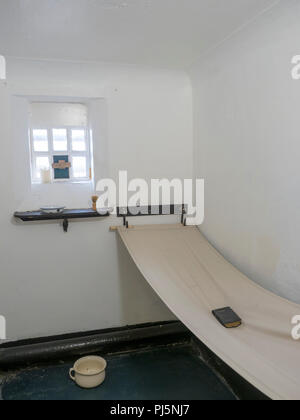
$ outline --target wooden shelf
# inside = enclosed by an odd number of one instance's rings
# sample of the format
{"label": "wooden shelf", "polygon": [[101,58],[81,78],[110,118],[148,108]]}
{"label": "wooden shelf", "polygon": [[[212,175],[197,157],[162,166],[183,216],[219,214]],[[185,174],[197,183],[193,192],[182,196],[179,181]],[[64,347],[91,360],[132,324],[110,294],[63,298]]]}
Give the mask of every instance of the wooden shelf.
{"label": "wooden shelf", "polygon": [[45,213],[41,211],[16,212],[15,211],[14,217],[21,220],[25,222],[43,221],[56,220],[62,220],[64,221],[63,225],[65,233],[68,231],[68,219],[76,219],[97,218],[101,218],[110,216],[110,213],[108,212],[104,214],[100,214],[92,209],[67,209],[62,212],[52,213]]}

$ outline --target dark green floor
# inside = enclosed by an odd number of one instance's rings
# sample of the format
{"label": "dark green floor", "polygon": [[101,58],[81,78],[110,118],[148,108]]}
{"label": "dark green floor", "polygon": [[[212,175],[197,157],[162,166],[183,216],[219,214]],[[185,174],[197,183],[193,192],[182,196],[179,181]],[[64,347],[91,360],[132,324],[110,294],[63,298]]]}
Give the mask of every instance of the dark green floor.
{"label": "dark green floor", "polygon": [[235,396],[231,392],[211,370],[199,359],[198,355],[189,344],[185,345],[172,346],[157,348],[152,350],[135,352],[105,357],[108,362],[107,379],[101,387],[93,390],[83,390],[77,387],[68,377],[68,372],[71,365],[65,364],[49,367],[24,371],[6,380],[2,390],[2,399],[7,400],[158,400],[234,400]]}

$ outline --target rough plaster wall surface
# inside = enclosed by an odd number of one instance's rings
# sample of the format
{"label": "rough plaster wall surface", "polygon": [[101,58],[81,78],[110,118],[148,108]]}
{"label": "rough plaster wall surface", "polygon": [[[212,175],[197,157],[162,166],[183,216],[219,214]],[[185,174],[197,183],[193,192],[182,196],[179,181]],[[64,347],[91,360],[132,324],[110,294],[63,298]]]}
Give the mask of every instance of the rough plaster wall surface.
{"label": "rough plaster wall surface", "polygon": [[[13,220],[13,212],[20,208],[30,210],[49,199],[61,202],[64,197],[68,206],[73,205],[87,207],[90,203],[91,190],[79,185],[72,186],[72,194],[68,193],[68,188],[35,191],[30,184],[29,160],[26,125],[21,114],[22,102],[15,99],[17,95],[83,98],[99,98],[105,102],[105,109],[93,109],[94,118],[102,126],[94,141],[102,154],[95,156],[96,170],[103,176],[117,177],[119,170],[128,169],[130,178],[192,177],[192,99],[190,82],[185,73],[128,66],[122,67],[107,65],[9,59],[8,64],[8,81],[0,84],[0,129],[2,160],[0,228],[1,232],[0,251],[1,276],[0,314],[6,316],[8,340],[12,340],[108,328],[141,323],[167,320],[175,318],[146,283],[115,234],[109,232],[109,226],[121,223],[113,217],[105,220],[72,222],[68,234],[64,234],[59,223],[20,224]],[[152,223],[151,217],[141,223]],[[166,222],[158,218],[155,223]]]}
{"label": "rough plaster wall surface", "polygon": [[288,0],[281,3],[202,58],[191,70],[194,100],[194,127],[195,131],[194,158],[195,175],[206,179],[206,219],[201,229],[208,238],[228,259],[261,285],[278,294],[300,303],[300,288],[299,241],[297,232],[300,228],[299,169],[300,148],[299,137],[300,83],[291,78],[291,58],[300,53],[300,6],[298,1]]}

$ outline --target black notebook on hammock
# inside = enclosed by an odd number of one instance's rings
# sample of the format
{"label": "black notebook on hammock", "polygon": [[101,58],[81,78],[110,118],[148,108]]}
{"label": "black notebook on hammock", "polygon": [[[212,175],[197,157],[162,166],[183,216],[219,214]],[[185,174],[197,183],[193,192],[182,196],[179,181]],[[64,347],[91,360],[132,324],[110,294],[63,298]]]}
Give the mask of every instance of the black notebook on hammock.
{"label": "black notebook on hammock", "polygon": [[227,308],[223,308],[212,311],[213,314],[218,321],[226,328],[236,328],[242,325],[242,321],[240,317],[229,307],[225,307]]}

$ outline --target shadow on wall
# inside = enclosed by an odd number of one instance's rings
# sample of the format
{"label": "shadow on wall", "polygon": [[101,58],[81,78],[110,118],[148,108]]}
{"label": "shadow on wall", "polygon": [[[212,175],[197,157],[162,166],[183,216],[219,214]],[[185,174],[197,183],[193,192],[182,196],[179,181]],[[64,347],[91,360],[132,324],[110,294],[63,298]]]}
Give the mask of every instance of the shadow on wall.
{"label": "shadow on wall", "polygon": [[[144,322],[154,322],[176,320],[176,317],[172,313],[156,294],[144,278],[137,267],[118,234],[117,236],[117,249],[118,259],[121,296],[122,318],[128,320],[130,326],[132,325]],[[133,306],[131,290],[135,291],[136,296],[139,296],[139,302],[135,301]]]}

